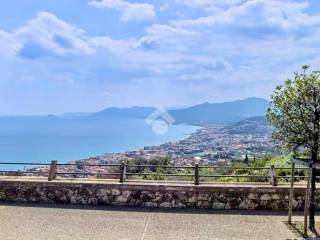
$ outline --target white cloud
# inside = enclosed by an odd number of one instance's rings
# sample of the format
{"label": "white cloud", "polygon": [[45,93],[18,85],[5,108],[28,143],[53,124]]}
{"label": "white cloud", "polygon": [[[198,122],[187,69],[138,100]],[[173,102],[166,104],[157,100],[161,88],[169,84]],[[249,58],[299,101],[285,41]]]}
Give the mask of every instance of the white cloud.
{"label": "white cloud", "polygon": [[183,5],[194,8],[201,8],[207,11],[212,11],[222,7],[227,7],[237,5],[242,3],[246,0],[175,0],[176,3],[182,5]]}
{"label": "white cloud", "polygon": [[94,49],[89,46],[86,36],[84,31],[76,27],[66,23],[58,18],[54,15],[50,13],[46,12],[40,12],[35,18],[29,21],[26,25],[19,28],[15,30],[12,34],[12,36],[19,40],[24,46],[38,48],[39,51],[43,50],[44,51],[52,52],[58,54],[76,53],[89,54],[94,52]]}
{"label": "white cloud", "polygon": [[121,12],[121,21],[126,22],[133,20],[134,21],[139,21],[148,19],[152,19],[156,14],[155,10],[153,5],[148,3],[133,3],[123,0],[95,0],[89,2],[89,5],[99,8],[104,8],[115,9]]}
{"label": "white cloud", "polygon": [[91,55],[95,53],[97,49],[106,49],[115,54],[120,54],[128,48],[130,47],[130,42],[118,40],[115,40],[107,36],[99,37],[89,37],[84,30],[63,21],[51,13],[45,12],[39,12],[35,18],[30,20],[25,25],[18,28],[11,32],[0,31],[0,55],[18,55],[24,58],[34,59],[42,57],[55,56],[61,56],[73,54],[80,55]]}
{"label": "white cloud", "polygon": [[13,36],[11,34],[4,31],[0,30],[0,55],[7,56],[14,55],[21,47],[21,43]]}
{"label": "white cloud", "polygon": [[[51,80],[59,84],[72,85],[72,80],[78,87],[78,81],[88,81],[97,83],[84,85],[88,88],[98,86],[100,92],[105,85],[110,86],[107,91],[119,93],[112,95],[106,94],[111,105],[142,105],[146,102],[156,105],[168,105],[173,102],[182,105],[204,100],[210,101],[241,98],[255,94],[261,96],[268,96],[275,84],[286,78],[303,64],[309,64],[320,66],[319,56],[320,52],[319,45],[320,34],[318,16],[307,13],[308,6],[307,2],[269,1],[259,0],[255,1],[244,1],[238,4],[216,5],[215,11],[199,11],[202,17],[156,23],[145,28],[144,35],[138,38],[132,36],[127,39],[115,39],[111,36],[90,36],[83,29],[65,22],[52,14],[45,12],[40,13],[25,25],[11,32],[0,31],[0,48],[8,55],[21,55],[21,50],[30,48],[52,56],[77,56],[77,60],[69,61],[63,58],[59,58],[61,69],[79,74],[65,75],[50,69],[48,74],[60,76]],[[51,68],[47,61],[36,61],[44,68]],[[191,1],[188,3],[212,3],[216,1]],[[183,13],[188,17],[188,10]],[[34,62],[27,62],[32,66]],[[27,50],[24,56],[29,54]],[[28,61],[20,60],[24,63]]]}
{"label": "white cloud", "polygon": [[116,40],[108,36],[101,36],[99,37],[92,37],[88,40],[90,45],[96,49],[106,49],[115,54],[118,55],[124,54],[131,49],[134,44],[130,41],[122,40]]}
{"label": "white cloud", "polygon": [[173,26],[161,24],[153,24],[153,25],[149,27],[144,31],[146,32],[146,36],[145,36],[140,39],[140,43],[146,43],[150,44],[153,42],[160,46],[164,47],[169,44],[171,46],[176,46],[175,49],[176,50],[180,48],[180,46],[184,44],[184,39],[189,38],[187,39],[191,39],[197,35],[198,34],[194,31],[190,30],[181,28],[177,28]]}
{"label": "white cloud", "polygon": [[[320,36],[320,31],[316,29],[320,22],[319,16],[307,13],[308,4],[304,2],[277,1],[273,0],[258,0],[256,1],[226,1],[224,6],[217,1],[215,6],[219,6],[214,13],[208,11],[204,17],[172,21],[166,24],[154,24],[146,29],[146,34],[138,40],[138,45],[151,54],[154,58],[153,64],[145,62],[144,67],[152,69],[156,76],[166,79],[171,79],[172,84],[182,84],[186,94],[197,86],[199,90],[204,86],[214,89],[217,95],[221,91],[220,98],[228,87],[230,91],[238,92],[239,87],[256,89],[261,92],[263,91],[259,83],[266,86],[266,91],[271,91],[276,81],[282,80],[295,70],[299,69],[300,65],[310,62],[319,54],[318,40]],[[214,1],[199,0],[184,1],[190,5],[198,3],[198,7],[213,3]],[[253,94],[249,90],[248,95]]]}
{"label": "white cloud", "polygon": [[[211,14],[194,19],[189,19],[177,21],[173,24],[176,26],[183,27],[207,27],[228,24],[234,24],[235,26],[248,27],[262,26],[275,27],[288,31],[297,29],[302,27],[306,27],[320,25],[320,16],[313,15],[309,15],[304,12],[308,6],[308,2],[293,2],[286,0],[281,1],[277,0],[253,0],[248,1],[231,1],[227,1],[224,5],[228,7],[218,7],[221,1],[210,3],[210,6],[214,6],[215,12]],[[204,7],[209,3],[209,1],[203,0],[192,0],[193,6]],[[176,1],[184,2],[184,0],[178,0]]]}

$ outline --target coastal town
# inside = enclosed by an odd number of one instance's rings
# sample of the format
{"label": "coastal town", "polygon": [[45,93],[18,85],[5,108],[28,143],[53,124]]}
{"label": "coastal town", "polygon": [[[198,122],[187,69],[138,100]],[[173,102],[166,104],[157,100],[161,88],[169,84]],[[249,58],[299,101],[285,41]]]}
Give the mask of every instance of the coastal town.
{"label": "coastal town", "polygon": [[[141,159],[148,161],[155,159],[168,158],[171,166],[193,166],[196,162],[203,166],[227,166],[236,161],[244,161],[246,158],[250,160],[258,160],[269,154],[278,154],[275,144],[271,140],[270,131],[236,132],[231,129],[221,126],[202,127],[184,139],[176,142],[168,142],[160,145],[152,146],[146,146],[140,149],[118,153],[107,153],[100,156],[91,157],[86,159],[75,160],[68,163],[75,164],[73,165],[59,166],[59,172],[98,174],[110,173],[110,168],[98,165],[109,164],[118,164],[122,162],[131,162],[136,159]],[[96,165],[90,166],[83,167],[86,165]]]}

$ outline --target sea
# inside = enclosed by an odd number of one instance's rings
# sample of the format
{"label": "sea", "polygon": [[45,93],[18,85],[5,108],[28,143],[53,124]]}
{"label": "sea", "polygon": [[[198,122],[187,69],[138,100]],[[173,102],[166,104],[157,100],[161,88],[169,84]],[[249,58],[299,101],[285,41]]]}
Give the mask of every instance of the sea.
{"label": "sea", "polygon": [[[115,119],[95,118],[79,117],[34,116],[30,117],[0,117],[0,162],[48,163],[52,160],[56,160],[60,163],[66,163],[72,160],[82,159],[107,153],[121,152],[138,149],[148,146],[156,145],[168,142],[176,141],[187,138],[190,134],[196,131],[200,127],[185,125],[170,125],[168,131],[162,135],[157,135],[147,123],[142,119]],[[0,170],[17,169],[14,165],[0,166]]]}

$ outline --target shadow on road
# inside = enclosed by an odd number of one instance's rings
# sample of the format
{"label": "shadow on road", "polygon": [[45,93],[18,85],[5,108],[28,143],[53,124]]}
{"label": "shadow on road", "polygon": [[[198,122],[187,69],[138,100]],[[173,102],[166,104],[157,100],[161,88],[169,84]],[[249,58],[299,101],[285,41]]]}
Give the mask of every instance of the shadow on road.
{"label": "shadow on road", "polygon": [[[255,210],[225,210],[205,209],[187,208],[189,209],[167,208],[157,208],[135,207],[112,206],[110,205],[81,205],[59,204],[54,204],[32,203],[15,203],[1,202],[0,206],[28,207],[33,208],[46,208],[69,209],[89,210],[106,211],[116,211],[139,212],[156,212],[165,213],[188,214],[216,214],[239,215],[254,215],[277,216],[287,216],[289,212],[285,211],[277,211]],[[303,215],[303,211],[294,212],[294,215],[299,216]]]}

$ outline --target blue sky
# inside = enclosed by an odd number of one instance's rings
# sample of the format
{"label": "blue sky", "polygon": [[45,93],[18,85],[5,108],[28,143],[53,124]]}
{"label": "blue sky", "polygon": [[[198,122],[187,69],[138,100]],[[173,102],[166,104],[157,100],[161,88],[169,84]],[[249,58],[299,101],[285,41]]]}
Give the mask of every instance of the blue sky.
{"label": "blue sky", "polygon": [[11,0],[1,2],[0,16],[0,115],[64,113],[63,112],[90,112],[113,106],[186,106],[206,101],[215,102],[239,99],[252,96],[268,98],[275,86],[290,76],[304,64],[309,64],[314,69],[320,69],[320,1],[257,0],[86,0]]}

